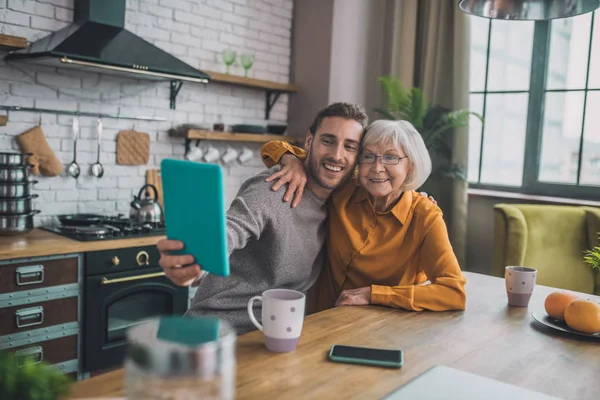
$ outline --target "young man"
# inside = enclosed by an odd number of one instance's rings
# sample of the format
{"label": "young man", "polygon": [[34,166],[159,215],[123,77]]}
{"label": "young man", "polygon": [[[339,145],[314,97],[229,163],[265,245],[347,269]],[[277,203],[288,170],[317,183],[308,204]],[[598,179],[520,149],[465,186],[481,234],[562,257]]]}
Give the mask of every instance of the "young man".
{"label": "young man", "polygon": [[248,300],[268,289],[285,288],[306,292],[316,281],[326,256],[323,247],[325,240],[327,211],[325,203],[332,191],[350,177],[356,164],[361,139],[368,122],[368,117],[361,106],[345,103],[334,103],[319,112],[306,136],[305,144],[308,154],[305,165],[308,171],[304,199],[298,207],[292,208],[281,200],[281,195],[271,190],[271,185],[265,179],[278,170],[278,165],[247,180],[242,186],[227,213],[227,230],[231,272],[230,277],[222,277],[209,274],[202,276],[201,268],[202,260],[194,260],[191,255],[170,255],[168,251],[182,249],[183,243],[176,241],[162,240],[156,245],[161,253],[160,264],[169,279],[180,286],[188,286],[200,277],[198,290],[186,315],[217,317],[229,321],[240,334],[254,329],[246,310]]}

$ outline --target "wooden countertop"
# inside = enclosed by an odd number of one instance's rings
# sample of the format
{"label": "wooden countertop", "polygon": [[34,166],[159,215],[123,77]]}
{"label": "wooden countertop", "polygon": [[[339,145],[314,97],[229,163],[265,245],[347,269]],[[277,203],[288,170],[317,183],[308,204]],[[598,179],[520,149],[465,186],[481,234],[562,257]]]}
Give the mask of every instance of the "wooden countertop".
{"label": "wooden countertop", "polygon": [[26,235],[10,237],[0,237],[0,261],[25,258],[62,254],[66,254],[123,248],[152,245],[156,244],[163,236],[151,236],[135,238],[84,242],[74,240],[40,229],[36,228]]}
{"label": "wooden countertop", "polygon": [[[536,285],[529,307],[508,307],[504,279],[466,272],[467,306],[465,312],[413,312],[383,307],[340,307],[306,317],[299,347],[294,352],[281,354],[266,351],[262,332],[257,331],[238,337],[237,345],[236,399],[349,399],[353,398],[372,399],[381,398],[435,365],[443,365],[564,399],[598,399],[600,384],[598,377],[600,353],[600,339],[575,337],[535,323],[531,315],[532,311],[544,313],[544,302],[547,295],[557,289]],[[381,348],[398,348],[403,350],[404,364],[401,369],[393,369],[334,363],[327,360],[327,352],[333,344]],[[125,396],[124,370],[120,369],[73,384],[71,394],[73,398],[97,398]],[[600,300],[598,296],[579,294],[585,298]],[[480,393],[480,398],[486,398],[485,393]]]}

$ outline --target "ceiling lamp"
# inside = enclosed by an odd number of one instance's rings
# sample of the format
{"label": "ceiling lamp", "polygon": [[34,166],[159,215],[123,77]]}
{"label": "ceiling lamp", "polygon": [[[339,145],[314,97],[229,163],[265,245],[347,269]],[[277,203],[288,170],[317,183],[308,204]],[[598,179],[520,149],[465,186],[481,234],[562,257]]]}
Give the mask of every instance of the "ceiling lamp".
{"label": "ceiling lamp", "polygon": [[486,18],[508,20],[547,20],[571,17],[593,11],[600,7],[600,0],[459,0],[459,8],[464,12],[472,15]]}

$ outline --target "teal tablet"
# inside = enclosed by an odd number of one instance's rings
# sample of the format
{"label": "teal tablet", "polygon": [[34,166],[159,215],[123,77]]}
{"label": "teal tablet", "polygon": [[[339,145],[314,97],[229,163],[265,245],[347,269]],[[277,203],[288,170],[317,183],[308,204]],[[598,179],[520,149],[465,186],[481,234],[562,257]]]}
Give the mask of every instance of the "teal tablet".
{"label": "teal tablet", "polygon": [[228,276],[230,271],[227,245],[226,222],[226,216],[223,191],[223,176],[221,166],[213,164],[203,164],[190,161],[166,159],[161,162],[161,173],[163,190],[166,233],[167,239],[183,241],[184,249],[175,253],[182,254],[191,254],[204,271],[221,276]]}

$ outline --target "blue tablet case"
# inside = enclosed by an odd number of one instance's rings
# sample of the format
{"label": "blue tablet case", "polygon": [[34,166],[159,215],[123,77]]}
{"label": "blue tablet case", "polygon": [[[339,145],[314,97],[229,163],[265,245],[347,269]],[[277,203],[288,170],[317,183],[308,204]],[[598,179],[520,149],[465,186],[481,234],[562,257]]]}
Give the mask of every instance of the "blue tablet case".
{"label": "blue tablet case", "polygon": [[157,334],[157,338],[161,340],[181,344],[192,347],[199,346],[205,343],[217,341],[219,337],[220,322],[219,319],[210,317],[190,317],[168,316],[161,316],[159,324],[159,328]]}
{"label": "blue tablet case", "polygon": [[166,159],[161,162],[161,174],[163,190],[166,233],[167,239],[183,241],[184,249],[175,253],[181,254],[191,254],[204,271],[221,276],[228,276],[230,271],[227,245],[226,218],[223,190],[223,174],[220,166],[213,164],[203,164],[189,161]]}

